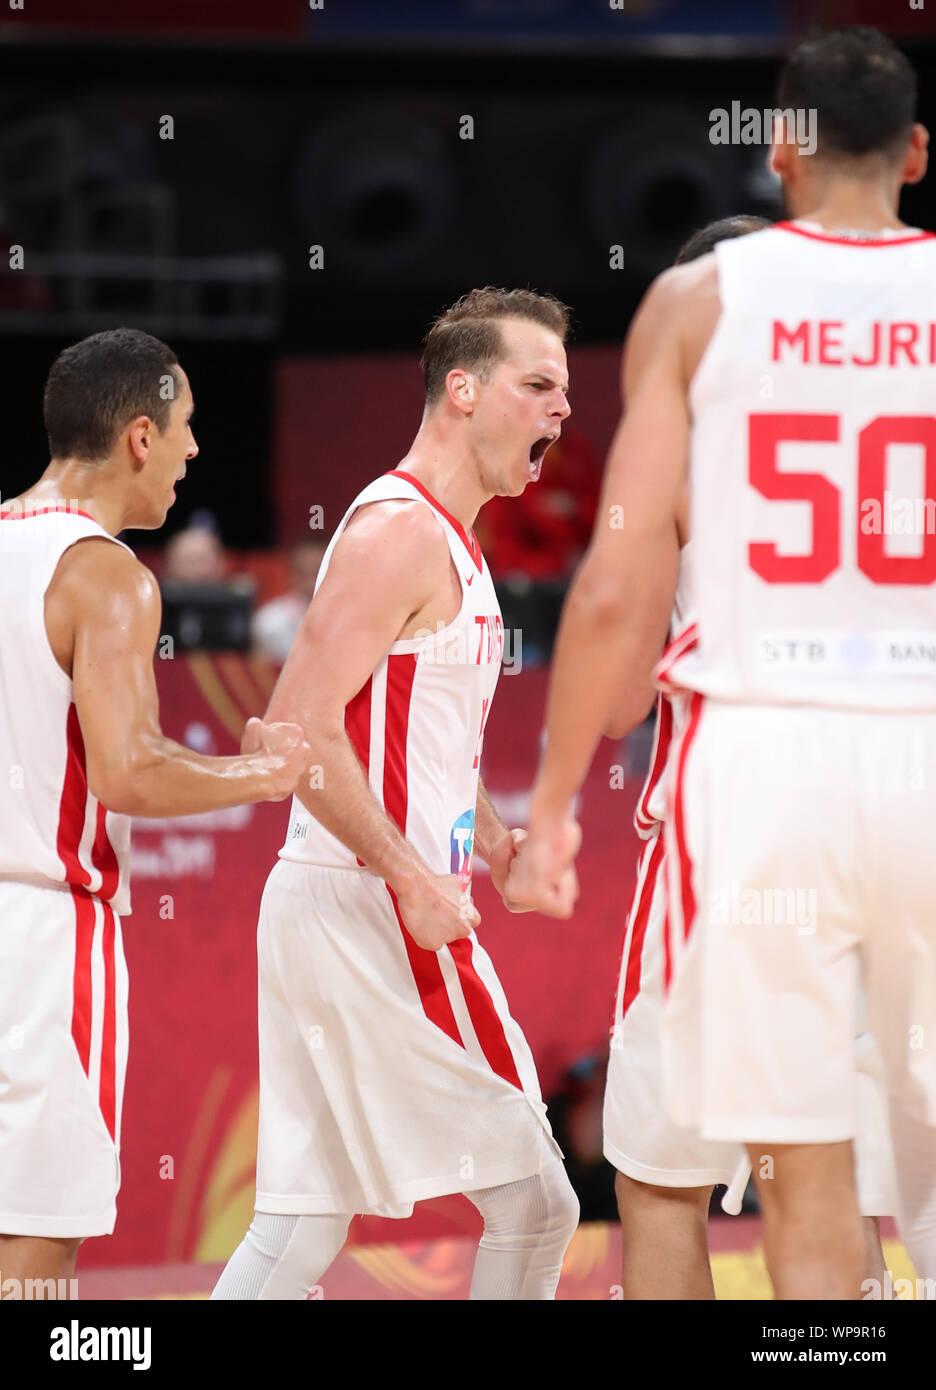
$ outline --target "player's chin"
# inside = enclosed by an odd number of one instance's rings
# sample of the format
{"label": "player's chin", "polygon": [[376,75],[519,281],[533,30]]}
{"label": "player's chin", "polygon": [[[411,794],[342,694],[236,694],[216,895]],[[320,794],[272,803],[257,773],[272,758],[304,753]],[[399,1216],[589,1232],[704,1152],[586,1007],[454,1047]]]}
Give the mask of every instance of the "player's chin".
{"label": "player's chin", "polygon": [[146,520],[133,522],[134,529],[157,530],[163,526],[175,499],[167,499],[162,505],[154,508]]}

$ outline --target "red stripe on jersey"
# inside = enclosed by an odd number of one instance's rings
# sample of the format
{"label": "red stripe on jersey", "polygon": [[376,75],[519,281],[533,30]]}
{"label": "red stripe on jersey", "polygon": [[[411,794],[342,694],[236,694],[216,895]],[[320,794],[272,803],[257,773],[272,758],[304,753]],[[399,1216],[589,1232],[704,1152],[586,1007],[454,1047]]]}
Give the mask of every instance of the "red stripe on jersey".
{"label": "red stripe on jersey", "polygon": [[622,935],[617,974],[617,991],[614,1002],[611,1027],[613,1031],[618,1019],[617,1011],[621,977],[625,967],[625,957],[628,950],[630,929],[641,888],[641,874],[646,856],[652,852],[651,847],[653,839],[642,841],[637,863],[637,875],[627,911],[624,930]]}
{"label": "red stripe on jersey", "polygon": [[651,769],[645,782],[635,813],[635,825],[637,829],[650,830],[654,824],[658,823],[648,810],[649,799],[656,789],[664,770],[672,739],[673,717],[671,700],[660,692],[657,698],[657,716]]}
{"label": "red stripe on jersey", "polygon": [[78,886],[72,886],[72,897],[76,915],[76,937],[73,985],[73,1011],[71,1031],[85,1074],[89,1073],[92,1017],[92,983],[91,960],[95,921],[95,909],[93,897]]}
{"label": "red stripe on jersey", "polygon": [[688,939],[694,922],[696,906],[691,879],[692,865],[685,838],[683,781],[687,756],[696,734],[703,706],[703,696],[695,691],[691,697],[689,718],[679,750],[673,808],[673,821],[679,862],[681,903],[683,916],[683,936]]}
{"label": "red stripe on jersey", "polygon": [[664,935],[664,995],[668,994],[672,976],[671,922],[668,899],[664,915],[663,931]]}
{"label": "red stripe on jersey", "polygon": [[80,516],[93,521],[100,525],[96,518],[83,511],[65,506],[61,507],[44,508],[26,512],[0,512],[0,520],[6,520],[29,519],[34,517],[60,513]]}
{"label": "red stripe on jersey", "polygon": [[924,231],[901,237],[885,238],[844,237],[815,231],[797,226],[788,221],[783,221],[775,224],[774,230],[781,230],[791,232],[809,239],[843,245],[862,247],[898,246],[932,239],[936,234]]}
{"label": "red stripe on jersey", "polygon": [[110,1136],[115,1140],[116,1112],[116,1002],[115,923],[114,914],[109,903],[104,903],[103,953],[104,965],[104,1006],[99,1097],[100,1108]]}
{"label": "red stripe on jersey", "polygon": [[461,938],[449,943],[448,949],[455,963],[471,1021],[485,1057],[493,1071],[522,1091],[522,1085],[502,1022],[489,992],[477,973],[472,960],[473,944],[469,938]]}
{"label": "red stripe on jersey", "polygon": [[[344,721],[346,732],[364,768],[365,776],[369,777],[372,681],[371,675],[361,689],[345,707]],[[358,865],[364,867],[364,861],[356,855]]]}
{"label": "red stripe on jersey", "polygon": [[395,893],[390,886],[386,885],[392,901],[395,914],[401,930],[407,954],[422,1005],[427,1018],[459,1045],[464,1046],[445,985],[437,954],[416,944],[406,927],[401,915]]}
{"label": "red stripe on jersey", "polygon": [[117,890],[119,881],[119,868],[116,855],[107,833],[106,822],[106,808],[98,801],[97,812],[96,831],[91,853],[92,862],[95,868],[101,873],[102,879],[99,895],[105,900],[113,898]]}
{"label": "red stripe on jersey", "polygon": [[407,737],[410,705],[417,660],[416,653],[387,655],[387,668],[383,792],[384,810],[405,837],[408,797],[407,774]]}
{"label": "red stripe on jersey", "polygon": [[64,865],[66,882],[74,886],[89,887],[91,880],[90,874],[79,861],[78,852],[84,828],[88,792],[84,746],[76,706],[71,702],[67,718],[67,751],[65,775],[60,803],[60,812],[57,836],[57,851]]}
{"label": "red stripe on jersey", "polygon": [[362,688],[345,707],[344,720],[346,732],[367,774],[369,770],[372,677],[369,677]]}
{"label": "red stripe on jersey", "polygon": [[675,689],[668,675],[676,661],[695,647],[698,642],[698,624],[694,622],[668,644],[655,670],[655,676],[658,684],[664,688]]}
{"label": "red stripe on jersey", "polygon": [[659,870],[664,857],[663,833],[658,833],[651,848],[648,867],[638,901],[632,909],[633,923],[622,1004],[621,1020],[625,1017],[640,989],[643,946]]}
{"label": "red stripe on jersey", "polygon": [[478,541],[473,531],[467,533],[461,523],[445,509],[420,481],[410,474],[403,470],[391,470],[387,476],[393,476],[404,480],[411,484],[449,523],[459,536],[472,558],[479,572],[482,570],[482,555]]}

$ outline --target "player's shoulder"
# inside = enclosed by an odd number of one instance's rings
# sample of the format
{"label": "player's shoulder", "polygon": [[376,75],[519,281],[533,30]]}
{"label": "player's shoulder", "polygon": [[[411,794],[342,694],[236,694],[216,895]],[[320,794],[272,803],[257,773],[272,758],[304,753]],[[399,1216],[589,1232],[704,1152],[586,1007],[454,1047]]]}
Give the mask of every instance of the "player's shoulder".
{"label": "player's shoulder", "polygon": [[718,261],[713,250],[685,264],[668,268],[656,277],[647,295],[647,305],[653,307],[660,316],[676,319],[693,303],[705,304],[718,297]]}
{"label": "player's shoulder", "polygon": [[335,547],[335,559],[340,553],[346,558],[367,555],[370,563],[379,563],[382,559],[396,565],[445,559],[449,551],[444,532],[430,505],[418,499],[402,498],[387,498],[365,502],[354,511]]}
{"label": "player's shoulder", "polygon": [[159,585],[153,573],[126,547],[103,535],[81,537],[66,549],[59,560],[52,582],[59,594],[93,598],[97,605],[109,598],[129,600],[145,607],[159,602]]}

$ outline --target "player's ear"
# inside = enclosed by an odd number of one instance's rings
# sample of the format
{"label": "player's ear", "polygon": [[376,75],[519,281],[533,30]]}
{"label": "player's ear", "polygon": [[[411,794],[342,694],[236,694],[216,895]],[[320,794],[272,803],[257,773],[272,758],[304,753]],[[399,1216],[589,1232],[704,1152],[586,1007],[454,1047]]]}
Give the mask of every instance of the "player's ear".
{"label": "player's ear", "polygon": [[127,428],[127,445],[137,464],[141,465],[146,462],[149,453],[153,431],[155,427],[150,417],[144,415],[133,420]]}
{"label": "player's ear", "polygon": [[912,129],[909,144],[904,159],[901,172],[901,183],[911,185],[920,182],[925,175],[928,163],[928,146],[929,136],[927,128],[919,123],[915,123]]}
{"label": "player's ear", "polygon": [[476,379],[472,373],[459,369],[453,369],[446,376],[446,391],[450,400],[455,407],[464,413],[470,414],[476,401]]}
{"label": "player's ear", "polygon": [[774,132],[774,141],[770,148],[767,161],[769,171],[782,179],[788,175],[792,157],[791,147],[782,139],[782,122],[778,137],[776,126]]}

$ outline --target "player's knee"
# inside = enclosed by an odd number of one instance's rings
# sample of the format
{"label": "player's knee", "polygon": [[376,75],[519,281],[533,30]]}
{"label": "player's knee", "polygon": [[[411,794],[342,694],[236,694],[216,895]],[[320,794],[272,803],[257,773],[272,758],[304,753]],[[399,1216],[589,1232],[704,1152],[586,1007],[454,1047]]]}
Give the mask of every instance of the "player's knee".
{"label": "player's knee", "polygon": [[277,1275],[307,1289],[332,1262],[345,1244],[351,1216],[339,1215],[317,1215],[305,1216],[256,1213],[245,1238],[247,1243],[270,1263]]}
{"label": "player's knee", "polygon": [[298,1218],[298,1228],[290,1243],[290,1254],[294,1252],[297,1266],[305,1272],[311,1271],[310,1282],[337,1257],[346,1242],[351,1217],[343,1215],[312,1215]]}
{"label": "player's knee", "polygon": [[563,1173],[563,1183],[553,1197],[552,1206],[552,1219],[551,1228],[556,1235],[565,1239],[566,1245],[571,1240],[578,1226],[580,1218],[580,1204],[576,1193],[567,1177]]}
{"label": "player's knee", "polygon": [[279,1215],[256,1212],[244,1239],[256,1251],[269,1259],[278,1260],[284,1253],[292,1237],[299,1220],[299,1216]]}
{"label": "player's knee", "polygon": [[483,1245],[488,1248],[516,1249],[544,1245],[559,1247],[564,1251],[577,1227],[580,1215],[579,1201],[562,1165],[557,1162],[555,1169],[549,1169],[531,1178],[504,1188],[493,1189],[484,1194],[470,1194],[484,1217]]}
{"label": "player's knee", "polygon": [[615,1180],[615,1191],[620,1219],[625,1221],[636,1213],[663,1215],[668,1212],[689,1211],[707,1217],[714,1186],[676,1188],[649,1184],[618,1171]]}

